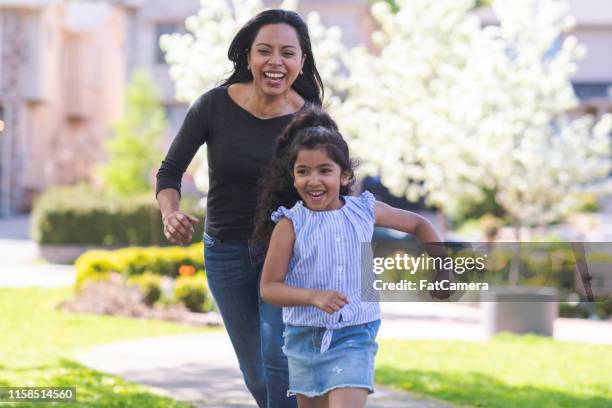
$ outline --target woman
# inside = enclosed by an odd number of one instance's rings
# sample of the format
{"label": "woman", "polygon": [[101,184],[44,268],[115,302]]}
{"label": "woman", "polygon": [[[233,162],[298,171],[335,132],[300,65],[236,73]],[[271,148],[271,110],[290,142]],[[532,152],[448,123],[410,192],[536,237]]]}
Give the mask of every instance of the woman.
{"label": "woman", "polygon": [[265,10],[241,27],[231,44],[227,55],[234,65],[233,73],[220,86],[205,93],[193,103],[157,174],[157,199],[162,213],[164,232],[168,240],[176,245],[190,242],[197,219],[179,210],[180,186],[181,177],[199,147],[205,142],[208,148],[210,186],[207,201],[206,232],[204,236],[206,272],[209,286],[218,306],[239,361],[245,382],[260,407],[296,407],[295,397],[287,398],[288,381],[287,361],[282,351],[284,327],[280,308],[264,303],[259,294],[259,280],[265,254],[264,245],[249,240],[253,232],[258,180],[272,157],[275,141],[292,118],[307,102],[321,106],[323,95],[323,86],[313,58],[307,26],[297,13],[281,10]]}

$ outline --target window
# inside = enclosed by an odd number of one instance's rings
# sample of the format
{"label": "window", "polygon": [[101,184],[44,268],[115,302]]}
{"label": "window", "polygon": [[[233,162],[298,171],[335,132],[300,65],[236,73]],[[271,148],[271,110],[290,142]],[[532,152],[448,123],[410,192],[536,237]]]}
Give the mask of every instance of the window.
{"label": "window", "polygon": [[580,81],[572,82],[572,83],[576,96],[582,101],[586,101],[592,99],[611,99],[612,81],[591,81],[593,82]]}
{"label": "window", "polygon": [[163,51],[160,46],[160,40],[161,36],[165,34],[180,33],[185,33],[185,29],[183,23],[167,22],[164,22],[155,24],[155,45],[154,43],[155,51],[155,64],[166,64],[165,60],[165,56]]}

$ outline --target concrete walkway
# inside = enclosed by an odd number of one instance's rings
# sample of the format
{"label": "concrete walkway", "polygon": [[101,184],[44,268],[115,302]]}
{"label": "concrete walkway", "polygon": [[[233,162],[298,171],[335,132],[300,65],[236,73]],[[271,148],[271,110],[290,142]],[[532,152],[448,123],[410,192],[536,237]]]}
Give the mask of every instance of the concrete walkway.
{"label": "concrete walkway", "polygon": [[[228,337],[224,331],[211,333],[153,338],[114,343],[100,346],[78,353],[76,357],[82,364],[98,370],[118,375],[129,380],[152,387],[164,395],[193,403],[196,407],[251,407],[255,406],[241,379],[241,374]],[[480,341],[486,340],[479,319],[479,310],[469,306],[448,304],[400,303],[382,303],[383,315],[379,338],[422,339]],[[555,323],[555,339],[601,344],[612,344],[612,323],[573,319],[557,319]],[[393,408],[427,407],[436,408],[449,407],[450,405],[431,400],[419,399],[411,395],[394,391],[378,386],[377,392],[368,399],[368,407]]]}
{"label": "concrete walkway", "polygon": [[[77,360],[87,366],[101,371],[118,375],[128,380],[152,387],[163,394],[179,400],[190,402],[197,407],[257,407],[244,385],[229,339],[223,330],[216,333],[196,335],[173,336],[121,342],[100,346],[76,355]],[[404,408],[417,407],[440,408],[452,406],[441,402],[416,397],[378,386],[376,392],[368,400],[368,408]]]}
{"label": "concrete walkway", "polygon": [[59,265],[49,264],[40,259],[37,245],[29,237],[30,217],[22,215],[6,219],[0,218],[0,287],[63,287],[72,285],[75,275],[73,265]]}
{"label": "concrete walkway", "polygon": [[[458,303],[427,303],[423,302],[397,303],[381,303],[382,321],[379,337],[413,340],[421,339],[442,340],[483,341],[488,340],[483,321],[483,313],[479,307]],[[612,320],[605,321],[567,318],[557,318],[554,322],[553,336],[554,340],[592,344],[612,345]]]}

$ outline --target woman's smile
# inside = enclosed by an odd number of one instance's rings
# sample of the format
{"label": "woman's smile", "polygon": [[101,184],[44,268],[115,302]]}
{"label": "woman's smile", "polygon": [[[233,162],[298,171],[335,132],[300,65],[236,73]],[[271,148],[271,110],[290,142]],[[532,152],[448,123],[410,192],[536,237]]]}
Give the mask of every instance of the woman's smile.
{"label": "woman's smile", "polygon": [[263,74],[266,79],[273,80],[279,80],[284,79],[286,75],[284,73],[280,72],[268,71],[264,71]]}
{"label": "woman's smile", "polygon": [[262,75],[264,79],[264,83],[266,86],[275,87],[281,87],[285,78],[286,78],[286,74],[278,72],[266,71],[264,71]]}

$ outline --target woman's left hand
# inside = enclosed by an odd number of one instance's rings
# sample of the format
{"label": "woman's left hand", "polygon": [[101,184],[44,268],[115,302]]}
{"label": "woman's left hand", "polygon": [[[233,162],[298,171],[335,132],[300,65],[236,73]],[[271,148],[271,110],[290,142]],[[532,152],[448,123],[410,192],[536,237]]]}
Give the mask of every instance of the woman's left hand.
{"label": "woman's left hand", "polygon": [[180,211],[174,211],[169,214],[162,217],[163,227],[164,225],[164,234],[170,243],[177,245],[187,244],[191,242],[194,231],[193,225],[197,224],[200,221],[195,217]]}

